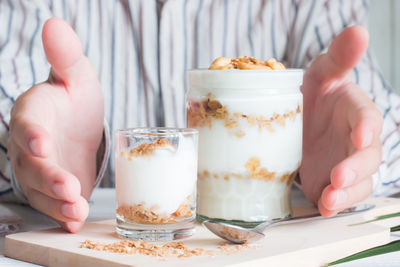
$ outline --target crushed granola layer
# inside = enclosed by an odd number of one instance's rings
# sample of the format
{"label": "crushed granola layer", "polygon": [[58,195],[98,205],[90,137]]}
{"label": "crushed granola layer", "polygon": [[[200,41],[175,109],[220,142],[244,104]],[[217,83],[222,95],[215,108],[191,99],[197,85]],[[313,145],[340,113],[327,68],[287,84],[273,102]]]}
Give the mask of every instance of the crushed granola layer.
{"label": "crushed granola layer", "polygon": [[175,223],[184,218],[189,217],[193,215],[190,206],[190,197],[188,197],[181,204],[175,212],[171,214],[159,214],[157,211],[159,208],[156,204],[149,208],[145,208],[145,203],[143,202],[139,204],[130,206],[124,205],[117,207],[117,213],[125,219],[132,222],[143,224],[166,224]]}
{"label": "crushed granola layer", "polygon": [[212,126],[213,120],[220,120],[224,122],[224,126],[227,128],[229,133],[239,138],[245,137],[245,132],[240,127],[239,120],[245,120],[250,127],[257,127],[260,131],[264,129],[268,130],[270,132],[274,132],[277,125],[285,128],[287,120],[295,121],[298,114],[302,117],[303,107],[299,103],[296,109],[282,114],[274,113],[271,117],[267,118],[261,115],[257,116],[244,114],[236,112],[232,114],[227,110],[227,106],[220,103],[215,96],[210,93],[209,92],[203,101],[195,102],[197,101],[189,101],[189,104],[187,112],[187,122],[189,127],[198,128],[207,127],[211,130]]}
{"label": "crushed granola layer", "polygon": [[187,258],[194,256],[214,256],[218,254],[230,254],[249,248],[256,248],[256,246],[247,244],[239,245],[231,245],[226,243],[223,245],[217,247],[217,250],[207,250],[203,248],[190,248],[183,243],[185,242],[170,242],[163,245],[158,245],[145,241],[139,240],[135,241],[127,240],[110,244],[106,244],[89,240],[85,240],[80,246],[80,248],[84,248],[101,251],[124,254],[134,254],[147,255],[155,257],[164,258],[168,257]]}
{"label": "crushed granola layer", "polygon": [[143,143],[130,150],[129,152],[121,152],[120,155],[127,158],[128,160],[132,160],[132,157],[138,157],[151,155],[154,151],[161,147],[164,147],[169,146],[173,149],[173,145],[168,141],[164,138],[158,138],[160,139],[156,139],[153,143]]}
{"label": "crushed granola layer", "polygon": [[268,168],[261,167],[259,159],[255,157],[251,157],[245,164],[245,168],[249,175],[245,175],[236,173],[227,173],[221,174],[211,173],[206,170],[198,173],[199,179],[206,178],[212,178],[219,179],[220,177],[227,181],[228,181],[232,178],[241,179],[248,178],[258,180],[270,181],[274,181],[284,183],[290,185],[297,175],[298,170],[289,173],[285,173],[279,176],[276,172],[271,172],[266,169]]}
{"label": "crushed granola layer", "polygon": [[279,62],[274,58],[270,58],[265,61],[259,60],[255,58],[247,56],[241,56],[236,58],[232,59],[225,57],[220,57],[215,59],[212,63],[209,68],[211,70],[221,70],[232,69],[253,70],[286,70],[285,66],[280,62]]}
{"label": "crushed granola layer", "polygon": [[245,167],[248,172],[250,172],[252,178],[258,180],[263,180],[270,181],[274,179],[276,175],[276,172],[270,172],[265,168],[260,166],[260,161],[258,158],[254,157],[252,157],[246,162]]}

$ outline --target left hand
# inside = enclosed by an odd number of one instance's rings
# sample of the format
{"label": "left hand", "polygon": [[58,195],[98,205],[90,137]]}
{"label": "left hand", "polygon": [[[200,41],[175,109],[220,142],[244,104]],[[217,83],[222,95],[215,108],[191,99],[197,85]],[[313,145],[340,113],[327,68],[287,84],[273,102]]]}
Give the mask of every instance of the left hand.
{"label": "left hand", "polygon": [[368,46],[369,36],[367,30],[360,26],[353,26],[345,30],[333,40],[327,53],[320,56],[315,60],[305,74],[302,89],[304,100],[303,158],[300,170],[300,177],[304,193],[309,200],[318,206],[321,215],[328,217],[333,216],[342,210],[368,197],[372,190],[372,176],[377,170],[381,161],[381,150],[380,135],[382,128],[383,118],[372,102],[359,86],[351,81],[352,71],[361,59]]}

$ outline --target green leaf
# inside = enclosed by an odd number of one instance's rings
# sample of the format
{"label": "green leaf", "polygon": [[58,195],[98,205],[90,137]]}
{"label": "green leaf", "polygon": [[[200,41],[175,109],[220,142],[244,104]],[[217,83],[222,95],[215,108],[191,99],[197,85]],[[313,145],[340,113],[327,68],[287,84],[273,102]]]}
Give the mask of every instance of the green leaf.
{"label": "green leaf", "polygon": [[327,266],[330,266],[342,263],[360,259],[373,256],[389,253],[391,252],[400,251],[400,240],[396,240],[387,244],[369,249],[349,256],[338,260],[327,264]]}
{"label": "green leaf", "polygon": [[400,225],[396,226],[390,228],[390,232],[393,232],[400,231]]}
{"label": "green leaf", "polygon": [[364,224],[372,222],[386,219],[400,216],[400,212],[396,212],[398,213],[394,213],[385,215],[378,216],[371,220],[366,221],[359,223],[348,225],[351,226],[352,226]]}

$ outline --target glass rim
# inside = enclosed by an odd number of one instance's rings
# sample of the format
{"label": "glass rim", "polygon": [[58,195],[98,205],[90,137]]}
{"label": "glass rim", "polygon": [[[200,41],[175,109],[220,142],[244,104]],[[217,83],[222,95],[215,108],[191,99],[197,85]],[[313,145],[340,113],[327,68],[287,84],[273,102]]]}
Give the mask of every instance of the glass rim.
{"label": "glass rim", "polygon": [[133,127],[131,128],[127,128],[114,130],[114,134],[116,135],[127,136],[133,135],[150,136],[170,136],[178,134],[187,135],[196,135],[200,132],[196,129],[192,128],[187,128],[165,127]]}

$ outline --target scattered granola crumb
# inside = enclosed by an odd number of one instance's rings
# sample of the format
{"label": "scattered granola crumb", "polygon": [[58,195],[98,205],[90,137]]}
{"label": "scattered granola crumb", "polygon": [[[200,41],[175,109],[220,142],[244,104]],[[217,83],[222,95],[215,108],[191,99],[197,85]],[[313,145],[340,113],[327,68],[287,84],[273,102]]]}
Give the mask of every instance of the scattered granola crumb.
{"label": "scattered granola crumb", "polygon": [[257,247],[254,245],[247,244],[235,245],[230,244],[226,243],[224,245],[218,246],[218,250],[219,249],[225,253],[229,255],[242,250],[251,248],[253,249]]}
{"label": "scattered granola crumb", "polygon": [[158,205],[154,205],[147,209],[145,207],[145,202],[135,205],[125,206],[127,205],[117,207],[117,213],[125,219],[129,221],[144,224],[165,224],[174,223],[183,218],[191,217],[192,213],[190,206],[190,198],[188,197],[181,204],[175,212],[171,214],[158,214],[157,211],[160,207]]}
{"label": "scattered granola crumb", "polygon": [[260,161],[258,158],[254,157],[251,157],[245,164],[245,169],[251,173],[251,177],[258,180],[264,180],[269,181],[274,179],[276,174],[276,172],[269,172],[267,169],[260,166]]}
{"label": "scattered granola crumb", "polygon": [[223,245],[217,247],[217,250],[207,250],[203,248],[196,248],[192,249],[185,245],[184,242],[170,242],[163,245],[157,245],[150,242],[139,240],[135,241],[127,240],[109,244],[106,244],[89,240],[85,240],[79,247],[94,250],[133,255],[134,254],[146,255],[159,258],[173,257],[182,258],[187,258],[195,256],[214,256],[218,254],[230,254],[241,251],[244,249],[257,248],[257,245],[242,244],[244,245],[233,245],[226,243]]}
{"label": "scattered granola crumb", "polygon": [[126,157],[130,162],[132,159],[132,157],[136,157],[145,156],[152,154],[155,150],[161,147],[170,146],[173,148],[173,146],[168,140],[167,142],[165,138],[158,138],[160,139],[156,139],[153,143],[143,143],[130,150],[129,152],[122,152],[119,154],[123,157]]}

